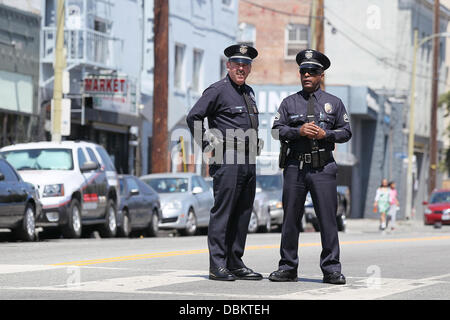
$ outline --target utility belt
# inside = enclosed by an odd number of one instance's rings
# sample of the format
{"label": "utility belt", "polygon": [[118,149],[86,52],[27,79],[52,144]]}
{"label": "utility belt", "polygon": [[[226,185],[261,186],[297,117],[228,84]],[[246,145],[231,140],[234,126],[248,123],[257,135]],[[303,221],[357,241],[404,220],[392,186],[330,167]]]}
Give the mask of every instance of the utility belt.
{"label": "utility belt", "polygon": [[[258,139],[257,144],[247,141],[222,142],[222,149],[224,152],[228,150],[233,150],[239,152],[245,152],[246,155],[252,154],[255,155],[260,155],[260,153],[264,145],[264,141],[262,139]],[[217,149],[217,144],[216,147]]]}
{"label": "utility belt", "polygon": [[295,150],[290,150],[288,157],[300,161],[299,167],[300,171],[303,168],[304,164],[310,165],[313,169],[322,168],[333,159],[332,152],[324,149],[320,149],[316,151],[311,151],[311,153],[302,153]]}

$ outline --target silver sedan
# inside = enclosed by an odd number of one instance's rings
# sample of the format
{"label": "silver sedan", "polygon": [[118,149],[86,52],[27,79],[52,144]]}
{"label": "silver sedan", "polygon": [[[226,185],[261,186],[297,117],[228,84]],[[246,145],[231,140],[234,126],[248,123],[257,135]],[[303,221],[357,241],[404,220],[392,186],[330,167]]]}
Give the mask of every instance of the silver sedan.
{"label": "silver sedan", "polygon": [[197,233],[198,228],[207,228],[209,223],[210,211],[214,203],[213,193],[210,187],[201,176],[194,173],[160,173],[158,174],[151,174],[139,177],[140,179],[148,184],[159,194],[162,208],[162,218],[159,224],[159,229],[175,229],[186,235],[193,235]]}

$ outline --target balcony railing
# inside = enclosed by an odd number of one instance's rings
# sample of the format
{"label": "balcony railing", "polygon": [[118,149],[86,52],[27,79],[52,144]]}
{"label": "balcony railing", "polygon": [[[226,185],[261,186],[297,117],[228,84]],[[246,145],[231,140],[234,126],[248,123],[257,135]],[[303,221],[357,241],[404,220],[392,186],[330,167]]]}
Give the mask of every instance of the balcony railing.
{"label": "balcony railing", "polygon": [[[121,56],[122,45],[122,41],[103,33],[88,29],[64,29],[64,44],[67,51],[67,64],[82,64],[110,69],[117,69],[121,64],[119,60]],[[42,61],[45,63],[53,63],[54,59],[54,55],[56,38],[56,28],[49,28],[47,27],[42,29]]]}

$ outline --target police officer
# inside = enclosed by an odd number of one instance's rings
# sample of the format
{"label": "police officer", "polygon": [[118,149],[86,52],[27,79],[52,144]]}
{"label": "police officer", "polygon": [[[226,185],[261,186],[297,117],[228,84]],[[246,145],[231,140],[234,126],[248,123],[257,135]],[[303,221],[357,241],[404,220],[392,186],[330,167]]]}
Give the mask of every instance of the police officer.
{"label": "police officer", "polygon": [[[242,260],[249,222],[253,206],[256,186],[256,177],[255,162],[257,143],[258,113],[252,88],[245,84],[246,79],[251,71],[251,63],[258,53],[256,49],[250,46],[242,45],[232,45],[224,50],[224,55],[228,57],[227,66],[228,73],[225,78],[209,86],[187,116],[187,123],[194,138],[198,144],[202,146],[204,152],[212,151],[214,156],[210,159],[209,172],[213,179],[213,185],[215,201],[210,213],[210,219],[208,233],[208,240],[210,267],[209,278],[213,280],[233,281],[237,279],[250,280],[262,280],[262,275],[246,267]],[[203,121],[206,117],[208,121],[208,131],[204,128]],[[202,134],[198,132],[200,126]]]}
{"label": "police officer", "polygon": [[320,257],[320,266],[323,273],[323,283],[345,284],[346,280],[341,271],[341,265],[339,259],[339,247],[338,232],[336,220],[337,202],[337,185],[336,180],[337,166],[333,158],[332,152],[335,143],[343,143],[349,141],[352,135],[347,112],[341,100],[335,96],[321,90],[320,85],[324,76],[324,72],[330,65],[329,59],[323,54],[317,51],[309,49],[298,53],[296,57],[303,89],[283,100],[275,117],[272,134],[276,138],[288,143],[288,153],[283,173],[284,177],[283,194],[282,198],[284,213],[280,251],[281,257],[278,270],[271,273],[269,277],[270,281],[297,281],[298,255],[298,241],[305,200],[308,192],[310,192],[319,223],[321,235],[322,251]]}

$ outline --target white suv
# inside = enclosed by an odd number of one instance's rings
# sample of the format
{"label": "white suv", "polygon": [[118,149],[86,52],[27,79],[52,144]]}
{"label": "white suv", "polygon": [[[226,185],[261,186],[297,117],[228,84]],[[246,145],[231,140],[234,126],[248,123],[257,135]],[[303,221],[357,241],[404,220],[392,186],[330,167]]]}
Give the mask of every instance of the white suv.
{"label": "white suv", "polygon": [[56,225],[65,238],[79,238],[82,233],[82,225],[96,225],[102,237],[115,237],[117,226],[117,209],[119,205],[119,184],[116,170],[109,156],[103,147],[94,143],[79,141],[63,141],[59,142],[38,142],[19,144],[3,147],[0,152],[7,161],[15,167],[25,181],[32,183],[37,187],[42,204],[42,213],[36,220],[36,226],[44,227],[44,231],[51,231]]}

